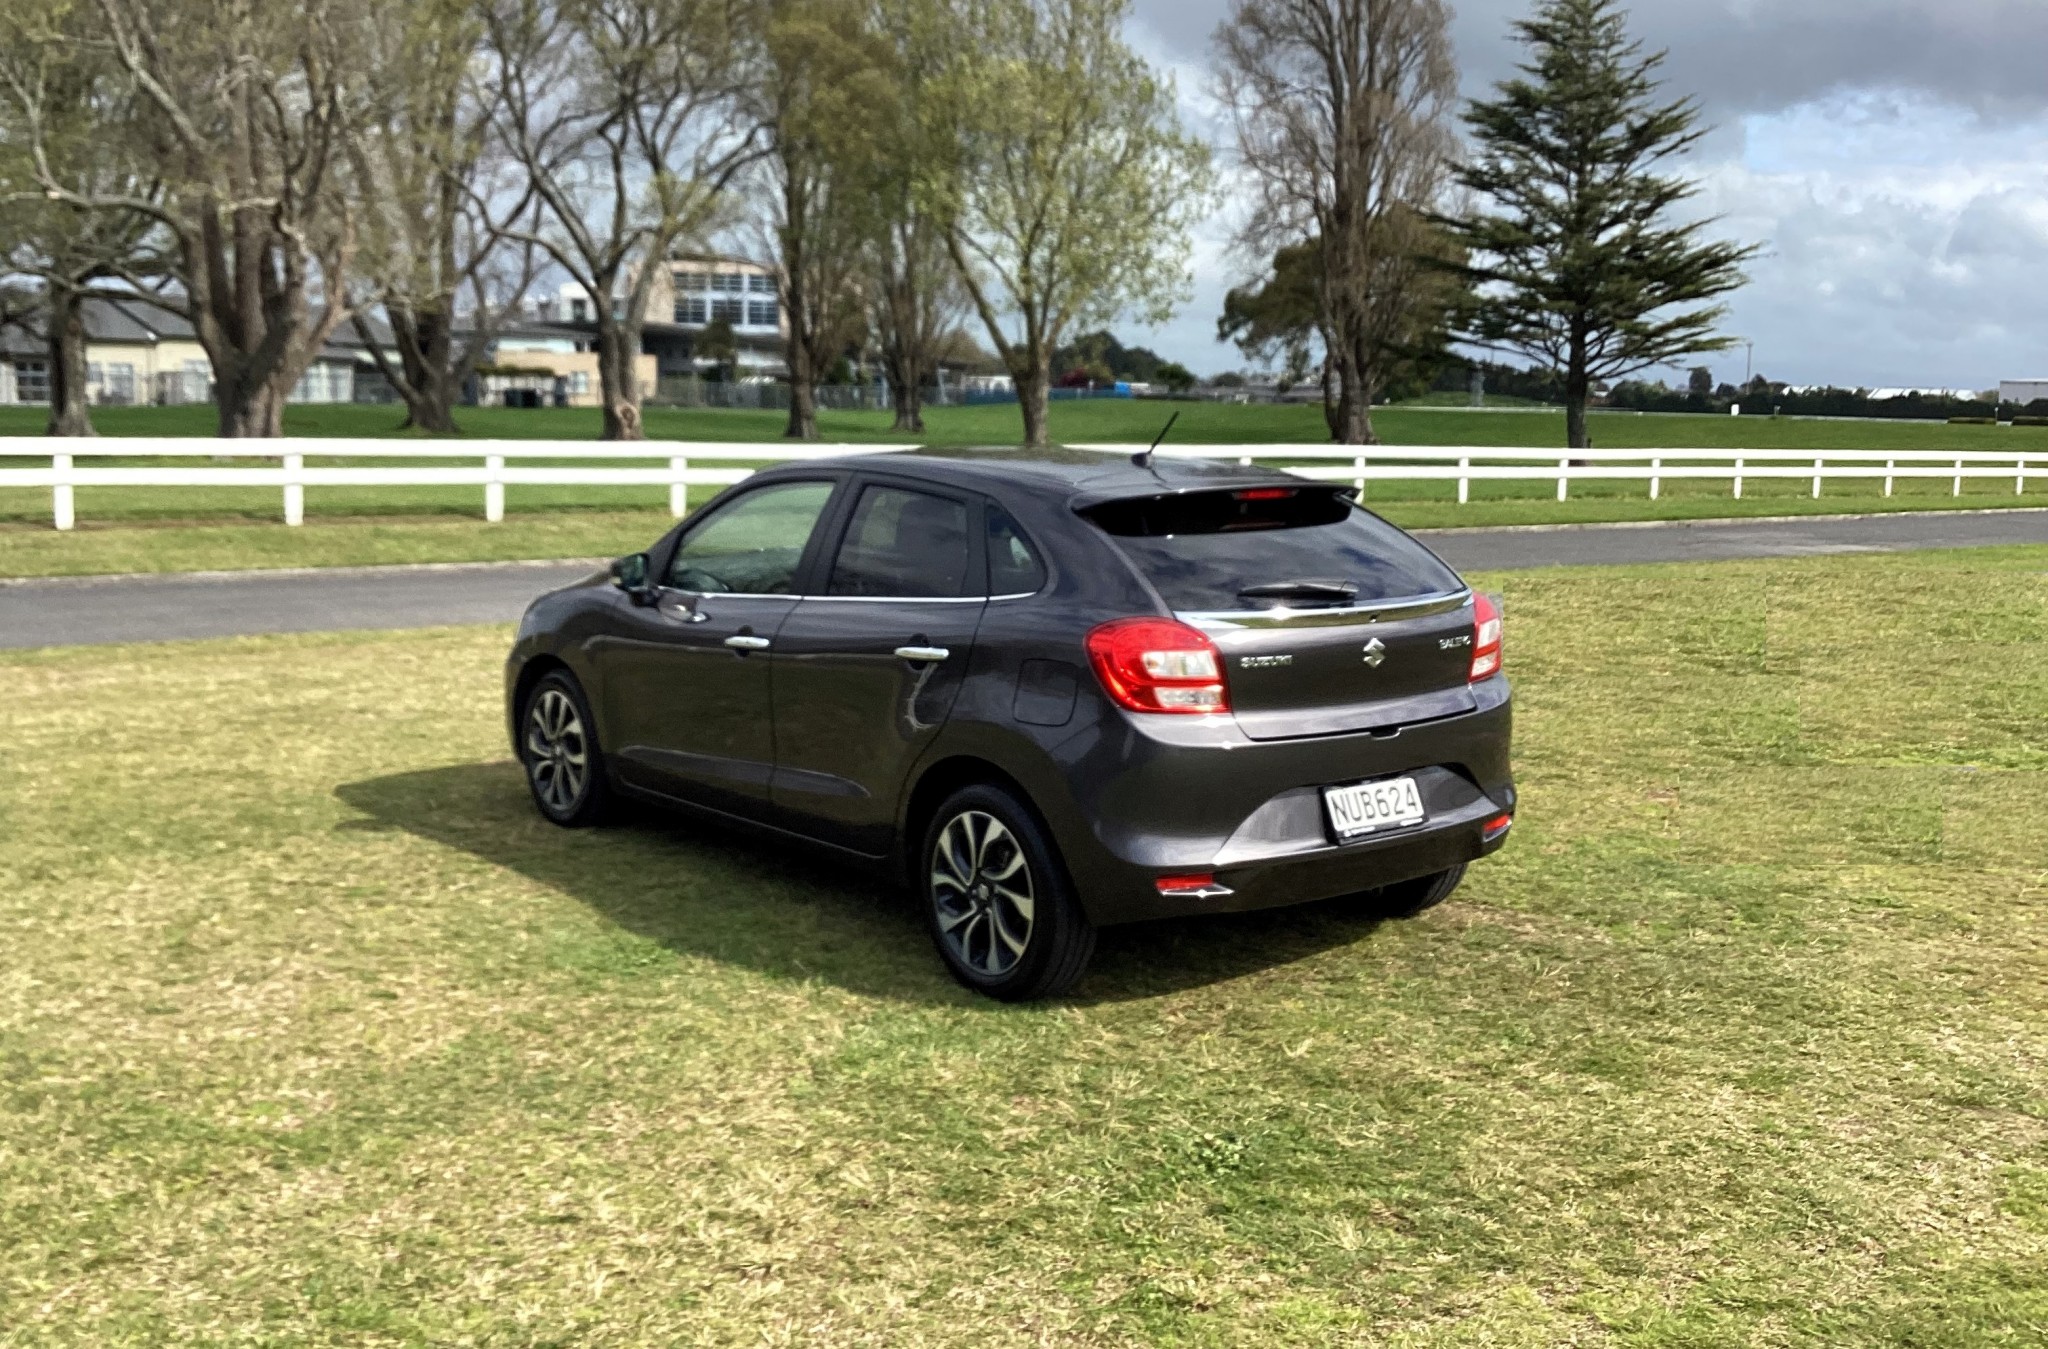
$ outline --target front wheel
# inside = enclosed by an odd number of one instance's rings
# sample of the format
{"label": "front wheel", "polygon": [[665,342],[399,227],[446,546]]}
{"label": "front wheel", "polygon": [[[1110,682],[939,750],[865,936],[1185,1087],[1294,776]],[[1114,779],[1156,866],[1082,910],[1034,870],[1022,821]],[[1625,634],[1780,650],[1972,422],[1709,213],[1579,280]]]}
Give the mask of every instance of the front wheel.
{"label": "front wheel", "polygon": [[528,694],[521,715],[520,756],[535,804],[545,818],[557,825],[573,828],[600,824],[610,813],[612,800],[595,731],[595,722],[578,682],[564,670],[555,670],[539,680]]}
{"label": "front wheel", "polygon": [[1075,898],[1049,836],[1030,811],[1009,792],[991,785],[974,785],[958,791],[939,808],[927,830],[922,849],[919,888],[934,943],[954,976],[971,989],[1003,1001],[1025,1001],[1064,994],[1081,977],[1094,950],[1096,934]]}

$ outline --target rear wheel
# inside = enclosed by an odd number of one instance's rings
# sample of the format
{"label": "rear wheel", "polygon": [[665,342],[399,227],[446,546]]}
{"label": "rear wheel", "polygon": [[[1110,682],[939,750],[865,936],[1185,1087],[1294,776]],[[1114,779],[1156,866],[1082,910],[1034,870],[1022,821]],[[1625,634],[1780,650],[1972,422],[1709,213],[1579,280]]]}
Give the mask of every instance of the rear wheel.
{"label": "rear wheel", "polygon": [[585,827],[602,822],[611,812],[612,800],[596,735],[594,719],[578,682],[564,670],[555,670],[539,680],[528,694],[521,714],[520,756],[535,804],[546,819],[562,827]]}
{"label": "rear wheel", "polygon": [[1095,945],[1096,933],[1077,902],[1050,839],[1031,812],[1009,792],[991,785],[974,785],[952,794],[932,817],[920,854],[919,889],[935,946],[956,978],[972,989],[1003,1001],[1021,1001],[1055,996],[1068,990],[1082,976]]}
{"label": "rear wheel", "polygon": [[1467,865],[1462,863],[1442,872],[1397,883],[1365,892],[1360,898],[1375,915],[1390,918],[1405,918],[1414,917],[1441,904],[1455,892],[1466,874]]}

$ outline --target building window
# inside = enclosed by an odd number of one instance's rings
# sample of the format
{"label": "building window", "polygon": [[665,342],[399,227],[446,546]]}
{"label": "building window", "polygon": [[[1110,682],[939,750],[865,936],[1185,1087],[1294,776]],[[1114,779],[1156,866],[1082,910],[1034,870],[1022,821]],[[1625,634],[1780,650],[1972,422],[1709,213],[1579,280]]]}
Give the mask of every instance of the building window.
{"label": "building window", "polygon": [[586,395],[589,391],[590,377],[588,372],[578,371],[571,373],[568,377],[569,392],[573,395],[578,396]]}
{"label": "building window", "polygon": [[570,316],[572,322],[589,322],[590,314],[589,302],[585,299],[571,299],[570,304]]}
{"label": "building window", "polygon": [[765,274],[755,274],[747,276],[747,290],[753,294],[773,294],[775,290],[775,280],[772,276]]}
{"label": "building window", "polygon": [[753,300],[747,304],[747,321],[750,326],[779,326],[779,306],[774,300],[763,301]]}
{"label": "building window", "polygon": [[693,270],[684,270],[676,273],[678,288],[684,292],[701,293],[707,289],[708,277],[704,272]]}
{"label": "building window", "polygon": [[701,296],[681,298],[675,305],[674,315],[676,324],[701,325],[707,322],[708,312],[707,300]]}
{"label": "building window", "polygon": [[711,302],[711,317],[712,321],[723,320],[731,324],[742,324],[746,321],[744,301],[737,299],[718,298]]}
{"label": "building window", "polygon": [[46,361],[24,361],[15,363],[16,401],[25,404],[48,404],[50,396],[50,380]]}
{"label": "building window", "polygon": [[741,292],[744,287],[744,279],[741,273],[734,272],[722,272],[715,275],[713,289],[724,292]]}

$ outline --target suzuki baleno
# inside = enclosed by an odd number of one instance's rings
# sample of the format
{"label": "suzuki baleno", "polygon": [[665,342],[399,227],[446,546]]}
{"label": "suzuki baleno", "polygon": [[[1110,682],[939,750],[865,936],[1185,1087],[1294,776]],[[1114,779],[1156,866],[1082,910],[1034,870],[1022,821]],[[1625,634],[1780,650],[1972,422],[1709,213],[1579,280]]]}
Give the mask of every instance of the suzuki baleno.
{"label": "suzuki baleno", "polygon": [[1516,810],[1500,614],[1430,551],[1332,486],[1236,465],[1052,449],[895,453],[783,466],[753,476],[689,518],[649,551],[535,603],[524,617],[506,674],[512,736],[540,812],[565,827],[596,823],[624,796],[673,805],[888,866],[911,885],[940,954],[959,980],[998,999],[1048,997],[1080,978],[1102,925],[1273,907],[1361,893],[1387,912],[1416,912],[1448,897],[1470,863],[1503,845]]}

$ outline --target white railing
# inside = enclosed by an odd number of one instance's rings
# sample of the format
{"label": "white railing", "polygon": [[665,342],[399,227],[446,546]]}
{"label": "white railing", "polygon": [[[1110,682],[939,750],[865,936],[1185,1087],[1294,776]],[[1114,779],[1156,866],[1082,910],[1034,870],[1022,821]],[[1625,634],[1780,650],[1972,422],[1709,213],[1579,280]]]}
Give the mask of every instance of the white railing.
{"label": "white railing", "polygon": [[[281,490],[284,522],[302,524],[307,487],[465,486],[482,488],[486,520],[502,521],[507,486],[666,486],[672,514],[686,514],[688,487],[729,485],[750,476],[755,465],[884,452],[908,446],[663,442],[611,445],[588,442],[471,441],[398,444],[379,440],[303,439],[286,441],[109,439],[63,442],[39,438],[0,438],[0,463],[27,458],[48,461],[33,467],[0,467],[0,487],[48,488],[55,527],[68,531],[76,522],[76,489],[83,487],[263,487]],[[2025,493],[2028,477],[2048,475],[2048,453],[1999,453],[1978,451],[1588,450],[1565,455],[1555,450],[1486,447],[1260,445],[1162,446],[1161,457],[1271,462],[1303,478],[1356,483],[1395,481],[1456,482],[1461,504],[1475,481],[1555,481],[1558,501],[1567,500],[1571,483],[1598,480],[1645,481],[1653,501],[1667,480],[1726,480],[1739,500],[1747,480],[1809,478],[1815,499],[1827,481],[1882,479],[1887,497],[1901,478],[1949,479],[1958,497],[1966,479],[2012,480],[2016,496]],[[1106,454],[1131,454],[1143,446],[1091,445]],[[237,465],[234,460],[263,460],[261,466]],[[93,465],[97,458],[129,462]]]}

